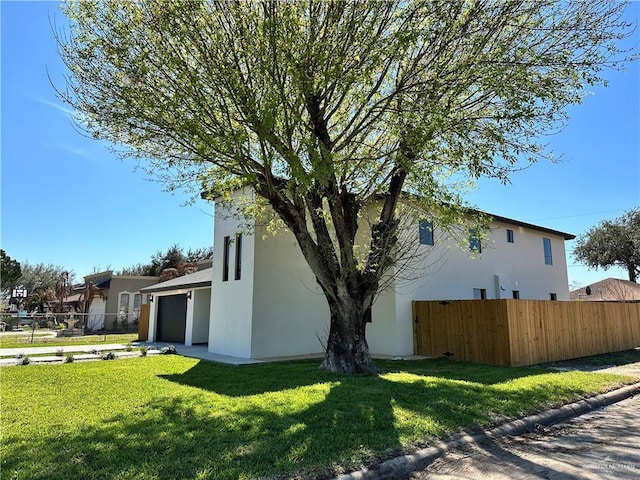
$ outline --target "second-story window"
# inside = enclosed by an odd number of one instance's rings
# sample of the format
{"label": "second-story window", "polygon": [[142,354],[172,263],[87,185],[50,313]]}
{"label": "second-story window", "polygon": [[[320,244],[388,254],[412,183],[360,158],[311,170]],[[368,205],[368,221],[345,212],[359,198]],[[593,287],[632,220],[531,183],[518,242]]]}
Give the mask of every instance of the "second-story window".
{"label": "second-story window", "polygon": [[480,238],[476,229],[470,229],[469,232],[469,247],[470,251],[477,253],[481,253],[482,251]]}
{"label": "second-story window", "polygon": [[552,257],[551,240],[548,238],[543,238],[544,260],[546,265],[551,265],[553,264]]}
{"label": "second-story window", "polygon": [[429,245],[433,246],[434,244],[433,226],[433,222],[425,220],[419,220],[419,240],[421,245]]}
{"label": "second-story window", "polygon": [[514,243],[514,231],[510,229],[507,229],[507,242],[510,243]]}

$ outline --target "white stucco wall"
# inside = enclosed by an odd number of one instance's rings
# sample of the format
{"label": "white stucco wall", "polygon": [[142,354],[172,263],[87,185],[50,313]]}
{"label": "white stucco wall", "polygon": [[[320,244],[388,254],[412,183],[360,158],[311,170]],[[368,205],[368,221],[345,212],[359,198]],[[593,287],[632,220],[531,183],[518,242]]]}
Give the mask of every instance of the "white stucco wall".
{"label": "white stucco wall", "polygon": [[211,288],[203,288],[193,290],[193,319],[191,340],[192,344],[203,343],[208,342],[209,336],[210,309],[211,299]]}
{"label": "white stucco wall", "polygon": [[320,353],[325,350],[319,338],[325,341],[329,328],[329,310],[325,298],[303,256],[293,234],[283,230],[274,235],[259,229],[255,241],[255,269],[253,309],[252,358],[262,358]]}
{"label": "white stucco wall", "polygon": [[395,311],[396,307],[396,296],[394,291],[389,287],[380,292],[378,296],[375,300],[372,309],[372,322],[366,325],[366,337],[369,348],[372,354],[396,356],[398,351],[397,345],[399,340],[398,333],[398,328]]}
{"label": "white stucco wall", "polygon": [[[234,281],[233,260],[235,256],[235,245],[231,244],[229,281],[222,282],[223,240],[225,236],[235,237],[244,222],[227,216],[223,209],[216,207],[214,234],[214,263],[209,332],[209,351],[241,357],[265,358],[323,352],[323,348],[318,338],[325,339],[328,333],[329,313],[327,304],[292,234],[282,230],[274,236],[259,227],[243,234],[242,257],[242,278]],[[367,338],[372,353],[396,356],[413,354],[413,328],[411,302],[417,300],[472,299],[475,289],[486,289],[487,298],[512,298],[512,290],[518,290],[521,299],[550,299],[550,294],[555,292],[558,300],[569,300],[564,241],[562,236],[504,222],[494,222],[488,236],[482,243],[482,253],[470,258],[468,247],[460,248],[455,241],[435,227],[435,246],[419,246],[412,264],[414,270],[409,276],[400,274],[390,288],[380,293],[373,307],[371,324],[367,325]],[[553,265],[546,265],[544,261],[543,237],[550,238],[552,243]],[[514,243],[507,243],[507,228],[514,231]],[[419,245],[417,223],[414,227],[416,245]]]}
{"label": "white stucco wall", "polygon": [[[413,354],[413,331],[411,301],[420,300],[473,299],[473,289],[485,289],[488,299],[513,298],[513,291],[518,290],[521,299],[533,299],[550,300],[551,293],[555,293],[558,300],[569,300],[569,295],[564,238],[553,234],[501,222],[493,222],[490,231],[482,242],[482,252],[471,257],[467,248],[458,247],[455,240],[435,228],[435,246],[420,246],[422,258],[425,273],[419,278],[396,285],[396,311],[398,330],[397,355]],[[550,238],[552,245],[553,265],[545,265],[543,237]],[[507,228],[514,231],[514,243],[507,242]]]}
{"label": "white stucco wall", "polygon": [[[216,204],[214,226],[214,253],[212,291],[210,303],[210,318],[208,348],[209,352],[244,358],[251,358],[251,341],[253,312],[254,242],[255,234],[245,228],[246,221],[229,215],[233,213]],[[240,280],[235,280],[234,263],[237,245],[235,241],[231,242],[229,254],[229,279],[223,282],[224,247],[224,237],[228,236],[234,241],[237,233],[242,233],[242,271]],[[237,192],[236,198],[249,194],[246,192]]]}

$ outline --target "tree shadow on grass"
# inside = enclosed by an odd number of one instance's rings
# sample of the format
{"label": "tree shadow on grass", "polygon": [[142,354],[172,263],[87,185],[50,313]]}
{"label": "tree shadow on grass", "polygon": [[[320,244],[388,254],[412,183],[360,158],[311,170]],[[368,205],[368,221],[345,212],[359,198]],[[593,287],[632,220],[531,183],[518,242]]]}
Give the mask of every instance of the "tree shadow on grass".
{"label": "tree shadow on grass", "polygon": [[[156,397],[130,411],[126,408],[84,428],[61,435],[57,432],[48,432],[30,440],[28,450],[22,442],[8,443],[3,461],[2,479],[18,472],[15,478],[44,479],[228,479],[265,477],[286,478],[326,478],[341,472],[386,459],[434,439],[452,434],[465,427],[492,422],[491,411],[514,415],[525,404],[537,405],[560,393],[571,395],[572,391],[561,392],[542,389],[505,390],[491,383],[445,378],[435,379],[403,372],[405,365],[397,364],[397,372],[382,376],[349,377],[332,375],[318,370],[315,362],[233,368],[200,362],[183,374],[162,376],[167,380],[191,387],[178,394]],[[514,378],[512,369],[503,369],[504,382]]]}
{"label": "tree shadow on grass", "polygon": [[[228,396],[247,396],[295,388],[325,382],[343,381],[352,378],[366,378],[345,376],[329,373],[320,369],[318,360],[299,361],[252,365],[239,367],[220,365],[205,361],[201,361],[184,373],[160,376],[166,380]],[[386,373],[405,372],[417,375],[478,383],[484,385],[497,384],[528,376],[538,375],[544,371],[539,368],[521,368],[489,366],[441,359],[428,359],[415,361],[377,361],[376,364]]]}

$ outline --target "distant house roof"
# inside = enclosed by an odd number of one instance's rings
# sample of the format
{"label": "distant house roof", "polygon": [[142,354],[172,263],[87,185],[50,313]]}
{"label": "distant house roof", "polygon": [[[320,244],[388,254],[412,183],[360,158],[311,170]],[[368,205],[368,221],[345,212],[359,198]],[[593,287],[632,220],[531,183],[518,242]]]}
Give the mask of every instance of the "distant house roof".
{"label": "distant house roof", "polygon": [[[85,283],[91,282],[97,287],[103,290],[111,288],[110,287],[111,280],[115,278],[119,279],[142,280],[157,281],[160,277],[150,276],[120,275],[116,275],[110,270],[106,271],[95,273],[90,275],[84,276]],[[84,289],[84,284],[79,287]]]}
{"label": "distant house roof", "polygon": [[182,276],[143,288],[139,289],[141,293],[150,293],[189,288],[194,288],[211,286],[213,268],[208,268],[194,273]]}
{"label": "distant house roof", "polygon": [[635,283],[627,280],[612,278],[608,278],[570,292],[570,300],[600,301],[640,301],[640,284]]}

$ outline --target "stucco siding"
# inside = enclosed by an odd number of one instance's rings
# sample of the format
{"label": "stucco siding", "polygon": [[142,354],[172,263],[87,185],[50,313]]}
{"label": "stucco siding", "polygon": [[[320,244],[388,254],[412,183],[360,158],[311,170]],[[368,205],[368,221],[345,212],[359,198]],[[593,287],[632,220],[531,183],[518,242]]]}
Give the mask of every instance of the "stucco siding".
{"label": "stucco siding", "polygon": [[[233,217],[220,206],[216,206],[214,234],[214,252],[212,290],[210,305],[210,318],[208,350],[215,353],[244,358],[251,358],[251,343],[253,312],[254,276],[254,234],[250,228],[246,228],[246,221]],[[237,246],[236,236],[242,232],[242,267],[240,280],[235,280],[235,258]],[[228,279],[223,281],[223,272],[225,263],[224,240],[228,236],[230,240],[228,255]]]}
{"label": "stucco siding", "polygon": [[326,300],[301,252],[293,235],[285,230],[279,231],[275,236],[261,229],[256,237],[255,276],[253,308],[252,358],[263,358],[307,354],[323,352],[324,348],[322,343],[326,340],[329,328],[329,310]]}
{"label": "stucco siding", "polygon": [[[130,305],[129,316],[131,321],[133,321],[132,315],[133,297],[142,288],[158,283],[158,277],[140,277],[118,276],[111,276],[109,288],[105,293],[106,297],[105,319],[107,328],[111,329],[115,327],[115,322],[119,313],[119,301],[120,293],[128,292],[130,295]],[[146,303],[146,299],[142,298],[142,303]]]}
{"label": "stucco siding", "polygon": [[208,342],[209,336],[210,304],[211,306],[211,288],[193,289],[193,318],[191,344],[204,343]]}
{"label": "stucco siding", "polygon": [[[261,227],[244,229],[245,220],[239,221],[222,210],[216,213],[214,232],[215,255],[210,306],[209,351],[241,357],[264,358],[321,353],[329,328],[329,311],[326,301],[293,235],[283,229],[274,235]],[[367,325],[367,339],[372,353],[396,356],[413,354],[413,329],[411,301],[418,300],[472,299],[481,292],[486,298],[511,298],[517,293],[521,299],[536,299],[549,300],[553,294],[559,301],[569,299],[565,250],[565,234],[503,218],[492,223],[490,230],[481,243],[482,252],[470,254],[466,227],[460,227],[460,238],[455,238],[434,226],[434,246],[419,245],[418,224],[410,225],[403,238],[412,238],[416,250],[409,263],[410,271],[393,272],[394,278],[389,287],[380,293],[373,306],[371,324]],[[242,231],[242,274],[240,279],[234,279],[235,242],[228,243],[229,277],[227,281],[222,281],[226,236],[233,240]],[[553,261],[545,263],[545,248],[543,238],[548,238]],[[364,246],[369,245],[363,228],[355,241]],[[246,191],[237,193],[236,197],[252,198]]]}
{"label": "stucco siding", "polygon": [[[466,245],[460,246],[457,240],[445,233],[434,231],[435,246],[421,246],[416,262],[421,265],[421,275],[415,280],[400,282],[395,286],[398,330],[397,355],[413,354],[413,335],[411,301],[416,300],[439,300],[474,299],[474,289],[486,290],[486,299],[513,298],[515,290],[522,299],[550,300],[552,292],[560,300],[569,300],[564,239],[559,236],[499,222],[493,222],[490,230],[481,243],[482,252],[471,254]],[[543,238],[549,238],[552,246],[552,265],[545,264]],[[513,243],[507,242],[507,229],[513,230]]]}

